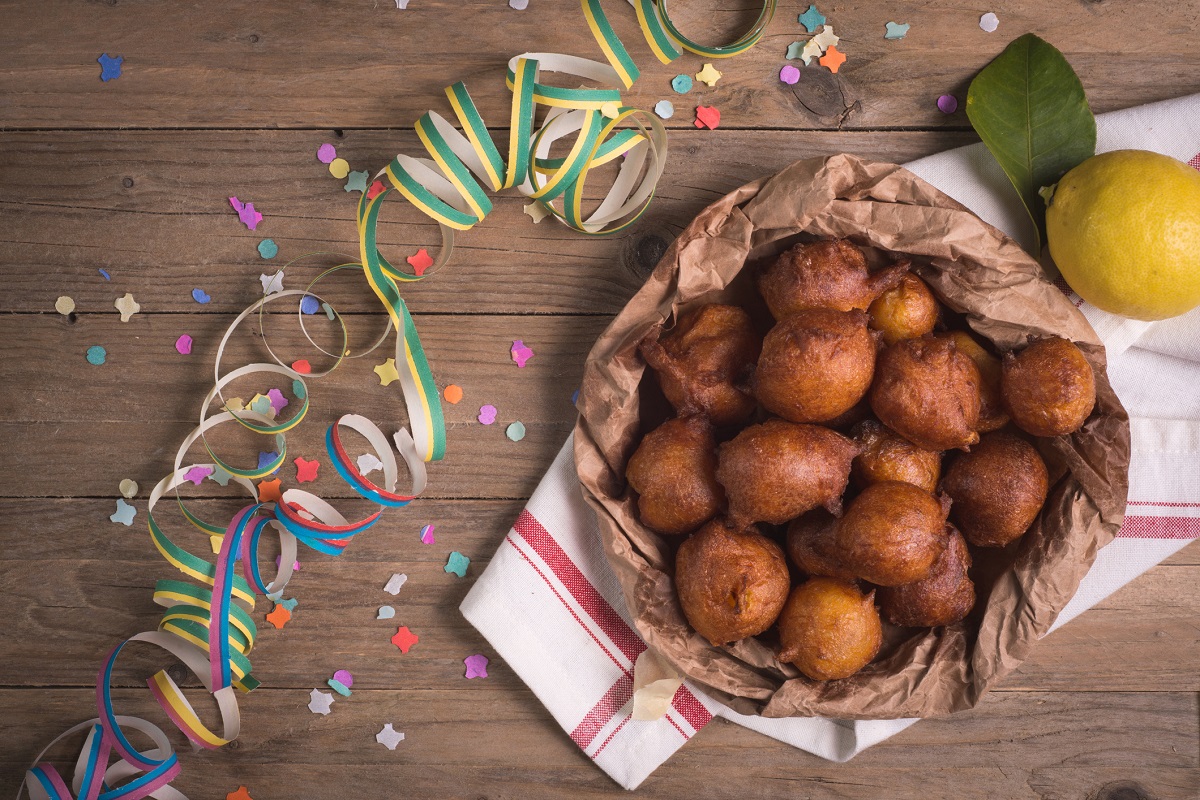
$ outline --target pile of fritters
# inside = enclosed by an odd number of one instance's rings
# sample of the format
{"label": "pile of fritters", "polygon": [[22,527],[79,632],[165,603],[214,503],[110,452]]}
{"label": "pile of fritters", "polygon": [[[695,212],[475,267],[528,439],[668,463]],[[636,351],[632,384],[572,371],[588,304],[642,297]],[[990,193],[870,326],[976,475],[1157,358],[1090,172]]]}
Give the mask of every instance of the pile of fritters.
{"label": "pile of fritters", "polygon": [[1059,337],[1033,339],[1019,352],[996,354],[966,330],[948,330],[949,315],[905,259],[871,271],[863,251],[845,239],[797,244],[757,274],[758,288],[775,321],[764,337],[747,309],[715,303],[692,309],[668,332],[654,331],[640,346],[676,416],[646,434],[626,468],[644,526],[680,540],[674,574],[680,604],[693,629],[716,646],[777,629],[778,657],[817,682],[850,676],[872,661],[882,645],[884,625],[926,627],[959,624],[976,604],[971,562],[1018,540],[1034,523],[1049,492],[1049,472],[1031,438],[1069,435],[1085,424],[1096,402],[1092,367],[1076,345]]}

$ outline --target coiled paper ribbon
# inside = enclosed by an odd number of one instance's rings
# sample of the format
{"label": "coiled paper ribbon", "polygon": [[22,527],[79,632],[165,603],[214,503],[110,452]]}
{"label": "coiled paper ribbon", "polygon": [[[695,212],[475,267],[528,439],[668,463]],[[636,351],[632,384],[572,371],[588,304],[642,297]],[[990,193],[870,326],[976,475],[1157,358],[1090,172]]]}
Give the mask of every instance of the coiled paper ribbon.
{"label": "coiled paper ribbon", "polygon": [[[566,55],[526,53],[509,61],[507,83],[513,94],[507,161],[502,157],[462,82],[445,89],[463,133],[431,110],[415,126],[430,159],[398,155],[376,177],[386,177],[391,188],[360,200],[357,213],[361,264],[343,264],[322,274],[304,291],[291,290],[266,296],[239,314],[222,338],[216,359],[214,387],[203,401],[199,426],[180,444],[172,471],[150,493],[147,515],[151,539],[165,560],[194,582],[166,578],[157,582],[153,600],[166,609],[157,630],[140,633],[114,647],[97,675],[97,717],[67,730],[42,751],[35,763],[63,738],[88,731],[69,788],[53,764],[39,763],[28,771],[23,786],[34,800],[134,800],[145,797],[187,800],[169,785],[181,768],[165,732],[148,721],[114,713],[110,686],[114,664],[127,645],[140,642],[162,649],[184,663],[213,697],[220,720],[220,733],[206,725],[167,672],[161,669],[146,682],[161,708],[197,749],[221,747],[237,737],[241,722],[235,692],[256,689],[249,658],[258,631],[251,615],[258,593],[278,602],[291,576],[298,542],[324,554],[339,555],[355,535],[374,525],[385,509],[405,506],[425,489],[425,462],[444,457],[446,429],[432,372],[398,285],[422,278],[395,268],[378,252],[376,232],[381,204],[394,190],[440,224],[444,243],[433,270],[449,260],[455,230],[466,230],[484,218],[493,206],[477,180],[495,191],[515,186],[566,225],[587,234],[613,233],[630,225],[645,211],[665,166],[666,134],[657,117],[620,105],[620,89],[564,89],[540,82],[544,70],[629,89],[640,72],[611,27],[598,0],[581,0],[584,15],[609,64]],[[412,433],[402,429],[395,435],[395,447],[407,465],[413,487],[398,494],[399,465],[386,437],[369,419],[356,415],[344,415],[326,430],[326,451],[335,470],[355,493],[379,507],[373,514],[352,523],[325,500],[303,490],[288,489],[277,503],[259,502],[253,480],[274,472],[286,461],[286,434],[306,417],[311,402],[304,376],[279,361],[251,364],[221,375],[221,359],[233,330],[253,313],[286,296],[313,296],[312,287],[332,271],[360,267],[396,330],[396,357]],[[775,0],[763,0],[761,13],[749,32],[730,45],[711,48],[686,39],[672,25],[665,0],[630,0],[650,50],[665,64],[686,50],[713,58],[733,56],[756,44],[774,12]],[[223,471],[252,498],[224,527],[205,521],[189,510],[177,490],[196,466]],[[254,373],[278,374],[293,380],[300,407],[283,423],[249,409],[229,408],[221,391],[232,382]],[[254,468],[236,466],[218,456],[205,434],[228,421],[273,439],[276,457]],[[219,545],[215,564],[174,543],[154,518],[155,506],[172,492],[185,518]],[[349,428],[364,437],[383,464],[384,482],[380,487],[361,475],[342,442],[340,429]],[[623,156],[624,161],[608,193],[589,217],[582,213],[583,190],[590,170]],[[259,560],[260,539],[268,527],[278,535],[281,563],[272,581],[264,581]],[[202,441],[213,462],[184,466],[183,459],[195,441]],[[552,145],[572,135],[576,137],[566,157],[550,158]],[[331,310],[343,333],[342,348],[335,355],[308,341],[336,359],[332,371],[346,354],[346,330],[340,316]],[[129,731],[141,732],[154,745],[141,751],[128,738]],[[535,116],[539,104],[549,109],[538,127]]]}

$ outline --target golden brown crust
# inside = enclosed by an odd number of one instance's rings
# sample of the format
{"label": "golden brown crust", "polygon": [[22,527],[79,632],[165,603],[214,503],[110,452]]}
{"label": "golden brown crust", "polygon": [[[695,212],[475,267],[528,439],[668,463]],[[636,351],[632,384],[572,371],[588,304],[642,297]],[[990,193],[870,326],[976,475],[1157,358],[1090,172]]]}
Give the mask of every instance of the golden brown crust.
{"label": "golden brown crust", "polygon": [[852,463],[852,476],[860,487],[884,481],[899,481],[910,483],[931,493],[935,492],[940,475],[941,454],[918,447],[875,420],[865,420],[854,427],[853,438],[862,450]]}
{"label": "golden brown crust", "polygon": [[762,352],[758,360],[754,383],[756,396],[766,410],[794,422],[822,422],[831,420],[849,411],[862,399],[870,385],[874,370],[875,344],[867,328],[867,315],[861,311],[842,312],[829,309],[810,309],[791,315],[775,325],[764,339]]}
{"label": "golden brown crust", "polygon": [[958,350],[952,341],[941,337],[925,336],[920,338],[902,340],[886,348],[877,359],[875,378],[868,396],[872,409],[881,422],[921,448],[932,451],[967,447],[979,440],[976,431],[981,401],[979,372],[972,360]]}
{"label": "golden brown crust", "polygon": [[882,643],[882,627],[879,615],[873,603],[873,593],[864,595],[854,583],[826,577],[814,577],[792,591],[779,617],[781,648],[778,657],[780,661],[791,662],[809,678],[819,681],[845,678],[859,671],[876,656]]}
{"label": "golden brown crust", "polygon": [[911,627],[930,627],[954,624],[965,618],[974,606],[976,598],[974,585],[968,575],[971,559],[964,537],[951,527],[946,547],[935,562],[929,576],[919,581],[894,587],[881,587],[877,593],[880,610],[885,618],[896,625]]}
{"label": "golden brown crust", "polygon": [[793,563],[809,576],[824,576],[853,581],[858,577],[841,563],[837,551],[836,528],[838,520],[825,510],[816,509],[793,521],[787,531],[786,550]]}
{"label": "golden brown crust", "polygon": [[851,502],[837,527],[836,544],[841,562],[861,578],[881,586],[894,586],[925,579],[946,544],[945,523],[948,509],[945,503],[927,492],[909,483],[890,481],[870,485]]}
{"label": "golden brown crust", "polygon": [[724,644],[762,633],[774,623],[787,598],[790,587],[790,578],[783,552],[779,546],[752,528],[740,531],[727,527],[724,520],[716,519],[704,526],[681,545],[676,558],[675,582],[682,609],[692,627],[714,645]]}
{"label": "golden brown crust", "polygon": [[724,491],[716,479],[716,445],[711,426],[704,418],[695,416],[669,420],[646,435],[628,463],[625,477],[638,496],[639,517],[646,526],[660,533],[675,535],[689,533],[716,515],[724,501]]}
{"label": "golden brown crust", "polygon": [[732,440],[721,445],[718,451],[717,479],[725,489],[729,504],[729,516],[738,524],[757,522],[783,524],[820,505],[837,515],[841,510],[841,497],[847,485],[851,461],[857,452],[857,446],[847,438],[823,427],[771,419],[764,423],[746,428]]}
{"label": "golden brown crust", "polygon": [[1044,504],[1048,491],[1048,473],[1045,463],[1032,445],[1017,436],[1003,432],[994,432],[985,435],[969,452],[958,456],[948,468],[943,483],[943,488],[953,501],[952,516],[969,542],[978,546],[1001,547],[1021,537],[1033,523]]}
{"label": "golden brown crust", "polygon": [[939,317],[939,304],[929,288],[916,274],[909,272],[902,276],[898,285],[884,292],[872,302],[869,308],[871,328],[881,332],[885,343],[889,345],[904,339],[920,337],[933,331]]}
{"label": "golden brown crust", "polygon": [[657,373],[663,393],[681,415],[703,414],[711,419],[714,425],[721,426],[744,422],[755,411],[756,403],[749,386],[761,345],[761,340],[748,313],[738,306],[707,304],[684,314],[672,330],[660,336],[651,333],[641,344],[641,354]]}
{"label": "golden brown crust", "polygon": [[1023,430],[1036,436],[1057,436],[1072,433],[1082,427],[1094,408],[1096,397],[1094,373],[1084,354],[1073,342],[1057,337],[1050,337],[1035,342],[1016,355],[1008,354],[1004,358],[1001,385],[1003,402],[1014,423]]}
{"label": "golden brown crust", "polygon": [[990,353],[968,333],[964,331],[951,331],[944,335],[955,343],[958,349],[972,359],[980,373],[981,380],[980,387],[981,403],[978,423],[976,429],[980,434],[1000,429],[1009,422],[1009,417],[1003,406],[1000,388],[1002,368],[1000,359]]}
{"label": "golden brown crust", "polygon": [[759,290],[775,318],[781,320],[804,309],[827,308],[843,311],[857,309],[865,311],[881,293],[895,286],[909,267],[909,262],[902,261],[872,273],[868,271],[866,258],[857,246],[844,238],[798,244],[781,254],[759,277]]}

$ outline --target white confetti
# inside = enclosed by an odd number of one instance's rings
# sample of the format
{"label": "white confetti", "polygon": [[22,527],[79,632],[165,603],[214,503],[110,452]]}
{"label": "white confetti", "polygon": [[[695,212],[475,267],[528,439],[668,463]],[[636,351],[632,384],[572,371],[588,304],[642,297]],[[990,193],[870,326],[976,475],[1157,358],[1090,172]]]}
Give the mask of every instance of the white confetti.
{"label": "white confetti", "polygon": [[667,100],[660,100],[654,107],[654,111],[661,119],[670,119],[674,114],[674,108],[672,103]]}
{"label": "white confetti", "polygon": [[393,574],[383,589],[393,596],[397,595],[402,587],[406,582],[409,577],[405,574]]}
{"label": "white confetti", "polygon": [[979,26],[985,32],[993,32],[998,29],[999,21],[997,15],[989,11],[980,17]]}
{"label": "white confetti", "polygon": [[383,464],[374,453],[367,453],[358,457],[357,461],[357,465],[360,475],[365,476],[371,472],[382,468]]}

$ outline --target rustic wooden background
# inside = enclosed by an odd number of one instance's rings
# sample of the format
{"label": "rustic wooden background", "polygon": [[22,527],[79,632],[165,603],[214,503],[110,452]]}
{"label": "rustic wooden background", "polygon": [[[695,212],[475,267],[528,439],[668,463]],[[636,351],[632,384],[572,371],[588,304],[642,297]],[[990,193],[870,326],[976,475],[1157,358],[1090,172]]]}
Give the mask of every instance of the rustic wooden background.
{"label": "rustic wooden background", "polygon": [[[137,0],[0,1],[0,270],[0,443],[0,587],[0,794],[10,796],[35,753],[63,729],[94,714],[91,681],[112,644],[157,622],[152,583],[173,573],[147,540],[146,496],[198,415],[219,333],[261,291],[258,276],[307,251],[354,251],[353,199],[313,156],[329,140],[355,169],[378,169],[397,151],[417,152],[411,124],[426,108],[442,108],[442,86],[464,78],[488,120],[503,126],[509,98],[497,76],[509,55],[538,49],[599,57],[574,0],[534,0],[520,13],[501,0],[413,0],[403,12],[389,0],[202,3]],[[902,162],[976,140],[962,112],[943,116],[934,103],[945,92],[963,99],[970,78],[1016,35],[1033,30],[1066,52],[1098,113],[1200,91],[1200,2],[1033,2],[891,4],[850,0],[820,4],[850,58],[836,78],[811,69],[794,89],[775,78],[806,3],[785,2],[758,48],[719,67],[726,75],[716,87],[677,97],[667,81],[704,63],[693,55],[668,68],[651,61],[622,2],[611,14],[645,73],[628,100],[647,109],[664,97],[675,102],[670,162],[651,212],[628,233],[597,241],[522,216],[520,199],[506,194],[485,224],[464,236],[452,266],[407,293],[439,382],[462,385],[464,402],[448,408],[449,458],[432,468],[428,496],[386,518],[338,559],[301,556],[296,617],[281,632],[264,625],[253,663],[265,686],[243,700],[244,736],[223,751],[185,756],[180,788],[195,798],[218,798],[244,784],[255,798],[620,796],[623,792],[584,756],[456,609],[574,423],[571,401],[590,343],[639,285],[669,239],[720,194],[799,158],[839,151]],[[919,724],[841,766],[717,720],[642,785],[646,797],[1200,798],[1200,546],[1192,544],[1039,645],[1030,660],[971,712]],[[377,385],[373,355],[313,384],[314,418],[288,441],[293,453],[319,458],[322,421],[352,410],[384,422],[402,416],[398,392]],[[381,325],[375,301],[358,281],[338,278],[327,292],[362,340]],[[438,243],[433,225],[392,210],[381,236],[399,254]],[[732,30],[747,4],[678,3],[686,31]],[[124,661],[114,691],[123,711],[152,710],[143,682],[155,653]],[[343,667],[355,673],[354,693],[324,718],[307,711],[308,691]],[[107,521],[125,476],[141,484],[131,529]],[[287,359],[306,356],[289,317],[271,315],[269,332]],[[251,324],[234,337],[232,365],[263,357],[261,342]],[[253,234],[230,212],[228,195],[253,201],[266,218]],[[689,108],[699,102],[721,108],[720,131],[693,130]],[[464,681],[462,658],[479,651],[492,657],[489,679]],[[411,626],[422,642],[404,657],[388,642],[396,624]],[[102,52],[125,57],[122,78],[102,84],[96,59]],[[372,739],[384,720],[409,736],[394,753]],[[516,370],[506,351],[518,337],[537,352],[527,368]],[[466,580],[441,570],[452,548],[473,559]],[[218,516],[230,507],[206,482],[196,508]],[[289,269],[286,286],[300,289],[326,259]],[[123,324],[112,303],[129,290],[143,309]],[[501,424],[484,428],[473,419],[483,402],[498,406]],[[888,20],[912,24],[903,42],[882,39]],[[398,598],[381,591],[395,570],[411,576]],[[254,249],[264,236],[278,242],[281,255],[267,263]],[[507,441],[502,426],[517,418],[528,427],[524,442]],[[976,22],[989,9],[1000,16],[1000,30],[986,35]],[[195,338],[193,355],[179,356],[172,345],[182,332]],[[109,350],[104,367],[83,360],[93,343]],[[53,311],[59,294],[78,303],[70,319]],[[436,524],[436,546],[418,543],[423,524]],[[344,497],[345,487],[323,478],[317,492]],[[373,619],[384,602],[397,607],[396,621]],[[190,299],[195,286],[213,297],[204,307]]]}

